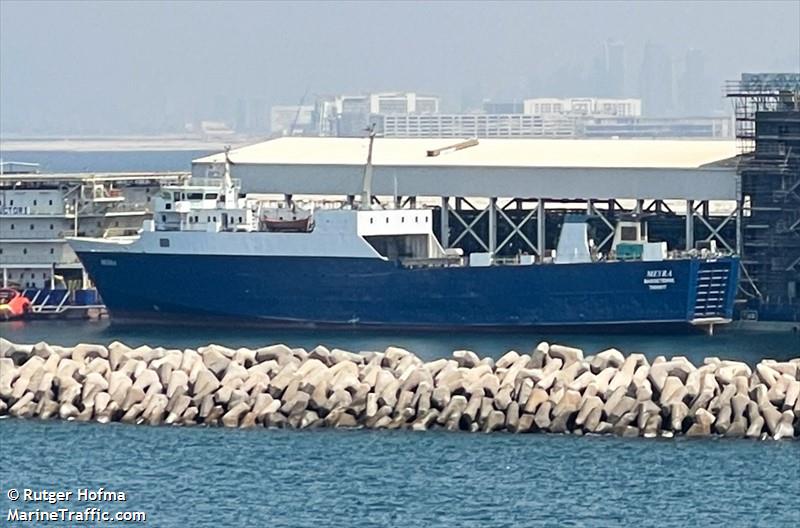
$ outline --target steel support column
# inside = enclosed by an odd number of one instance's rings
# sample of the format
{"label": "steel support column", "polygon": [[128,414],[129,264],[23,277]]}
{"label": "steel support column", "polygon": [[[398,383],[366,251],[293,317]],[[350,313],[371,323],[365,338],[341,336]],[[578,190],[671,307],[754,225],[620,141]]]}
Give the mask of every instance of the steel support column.
{"label": "steel support column", "polygon": [[488,236],[489,240],[489,252],[493,257],[497,249],[497,197],[491,197],[489,203],[489,217],[488,222],[489,232]]}
{"label": "steel support column", "polygon": [[546,216],[544,199],[540,198],[537,203],[537,247],[540,260],[544,258],[546,247]]}
{"label": "steel support column", "polygon": [[440,241],[443,248],[445,249],[449,248],[449,216],[450,212],[449,203],[449,197],[441,197],[441,208],[440,213],[441,217],[440,228]]}

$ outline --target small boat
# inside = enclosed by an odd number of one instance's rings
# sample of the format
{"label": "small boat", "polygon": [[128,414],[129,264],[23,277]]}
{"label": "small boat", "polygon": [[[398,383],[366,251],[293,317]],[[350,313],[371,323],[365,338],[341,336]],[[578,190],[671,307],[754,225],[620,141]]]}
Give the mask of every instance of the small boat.
{"label": "small boat", "polygon": [[279,207],[262,209],[261,221],[265,230],[271,232],[310,232],[313,228],[313,218],[312,211],[300,208],[293,204],[289,207]]}
{"label": "small boat", "polygon": [[12,288],[0,288],[0,321],[6,321],[21,318],[28,312],[31,303],[29,299],[25,297],[22,293]]}

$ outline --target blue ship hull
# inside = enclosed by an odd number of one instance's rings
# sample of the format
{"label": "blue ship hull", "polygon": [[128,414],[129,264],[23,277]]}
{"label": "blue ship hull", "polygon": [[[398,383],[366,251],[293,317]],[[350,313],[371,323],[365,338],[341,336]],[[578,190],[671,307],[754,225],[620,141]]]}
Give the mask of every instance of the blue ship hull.
{"label": "blue ship hull", "polygon": [[692,259],[651,262],[606,262],[579,264],[473,267],[405,268],[394,262],[365,258],[234,256],[86,252],[78,253],[114,319],[181,319],[197,321],[222,318],[284,326],[298,325],[425,328],[501,328],[659,326],[688,325],[704,319],[731,319],[738,276],[738,260],[729,258],[707,261]]}

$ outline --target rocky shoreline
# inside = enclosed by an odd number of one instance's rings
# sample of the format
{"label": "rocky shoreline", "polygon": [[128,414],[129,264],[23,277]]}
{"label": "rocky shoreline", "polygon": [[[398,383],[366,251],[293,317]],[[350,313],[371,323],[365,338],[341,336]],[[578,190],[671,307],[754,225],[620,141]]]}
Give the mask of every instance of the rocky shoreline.
{"label": "rocky shoreline", "polygon": [[278,344],[254,349],[210,345],[196,349],[174,350],[144,346],[132,348],[116,341],[110,345],[80,344],[74,347],[15,344],[0,338],[0,416],[159,425],[311,428],[318,427],[427,430],[436,428],[477,432],[609,434],[631,437],[712,436],[784,439],[800,437],[800,358],[782,362],[763,360],[753,368],[741,362],[707,358],[697,367],[684,357],[657,357],[651,363],[641,354],[624,355],[613,348],[585,358],[582,350],[543,342],[529,353],[508,352],[499,359],[481,358],[471,351],[455,351],[451,357],[426,362],[407,350],[391,347],[382,352],[354,353],[320,346],[310,351]]}

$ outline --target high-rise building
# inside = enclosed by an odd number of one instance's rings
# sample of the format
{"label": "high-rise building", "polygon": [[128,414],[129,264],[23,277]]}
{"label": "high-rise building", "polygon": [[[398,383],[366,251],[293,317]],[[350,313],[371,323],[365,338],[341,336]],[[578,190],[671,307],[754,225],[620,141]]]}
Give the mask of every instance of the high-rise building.
{"label": "high-rise building", "polygon": [[639,95],[642,101],[642,111],[645,116],[652,117],[666,117],[674,114],[673,78],[672,61],[663,48],[648,41],[645,46],[639,81]]}
{"label": "high-rise building", "polygon": [[306,135],[312,132],[314,106],[310,105],[286,105],[282,106],[273,106],[270,110],[270,132],[272,136],[291,135]]}
{"label": "high-rise building", "polygon": [[705,58],[703,52],[698,49],[689,49],[686,54],[684,72],[681,79],[680,94],[681,110],[684,115],[700,115],[708,113],[711,103],[711,99],[706,88],[707,85],[705,73]]}
{"label": "high-rise building", "polygon": [[620,41],[610,39],[605,42],[604,52],[605,62],[605,95],[612,97],[623,97],[625,94],[625,52],[624,43]]}

